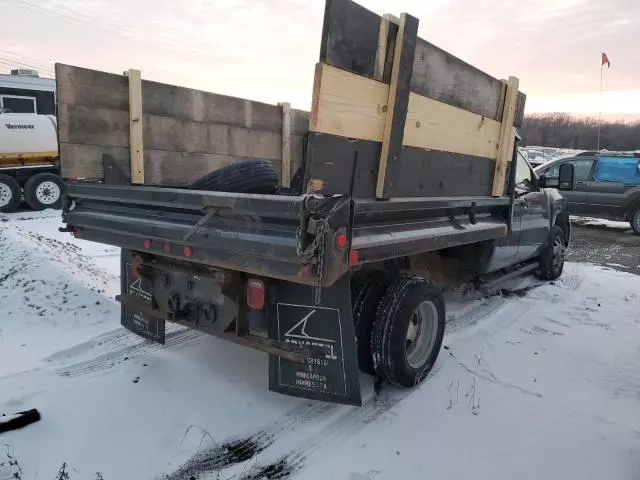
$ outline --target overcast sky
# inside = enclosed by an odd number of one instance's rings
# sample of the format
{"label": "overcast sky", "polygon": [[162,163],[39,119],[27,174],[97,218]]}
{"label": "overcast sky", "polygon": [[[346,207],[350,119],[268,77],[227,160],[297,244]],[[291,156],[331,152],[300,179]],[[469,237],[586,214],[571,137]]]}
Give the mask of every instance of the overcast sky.
{"label": "overcast sky", "polygon": [[[141,69],[143,78],[269,102],[289,101],[299,108],[310,109],[313,72],[318,56],[325,0],[123,0],[0,0],[2,7],[2,27],[0,31],[0,73],[7,73],[10,64],[36,66],[44,73],[52,70],[54,61],[119,73],[129,68]],[[404,10],[420,19],[419,35],[498,78],[514,75],[520,78],[520,89],[527,94],[527,113],[557,111],[597,115],[599,108],[600,54],[604,50],[612,61],[611,69],[604,71],[603,113],[608,118],[640,119],[640,0],[359,0],[360,4],[380,14],[388,12],[398,15]]]}

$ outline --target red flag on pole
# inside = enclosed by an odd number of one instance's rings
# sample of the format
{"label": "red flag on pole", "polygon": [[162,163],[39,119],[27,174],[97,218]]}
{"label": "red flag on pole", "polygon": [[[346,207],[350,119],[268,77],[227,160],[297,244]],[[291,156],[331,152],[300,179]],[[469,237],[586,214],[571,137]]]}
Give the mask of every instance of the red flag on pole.
{"label": "red flag on pole", "polygon": [[610,62],[606,53],[602,52],[602,61],[601,65],[603,66],[606,64],[610,69]]}

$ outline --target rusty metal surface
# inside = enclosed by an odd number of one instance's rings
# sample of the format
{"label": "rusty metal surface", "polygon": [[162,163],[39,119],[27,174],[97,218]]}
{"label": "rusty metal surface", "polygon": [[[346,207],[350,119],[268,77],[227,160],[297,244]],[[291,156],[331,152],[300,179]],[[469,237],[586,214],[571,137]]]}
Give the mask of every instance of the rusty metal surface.
{"label": "rusty metal surface", "polygon": [[281,357],[294,362],[304,362],[313,352],[293,347],[248,333],[242,336],[238,336],[235,332],[230,331],[220,332],[213,332],[200,329],[190,324],[171,317],[167,312],[153,307],[135,298],[128,295],[118,295],[114,298],[119,302],[124,304],[147,315],[162,319],[185,326],[240,345],[248,347],[267,353]]}

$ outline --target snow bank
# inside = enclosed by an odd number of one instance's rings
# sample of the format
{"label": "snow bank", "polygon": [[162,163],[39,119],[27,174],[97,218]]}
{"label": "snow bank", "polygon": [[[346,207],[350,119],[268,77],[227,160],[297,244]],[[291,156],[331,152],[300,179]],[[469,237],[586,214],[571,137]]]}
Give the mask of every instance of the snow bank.
{"label": "snow bank", "polygon": [[71,479],[95,479],[99,471],[105,480],[177,479],[181,478],[255,480],[263,478],[346,479],[474,478],[499,480],[553,478],[636,479],[640,441],[640,419],[637,408],[640,386],[639,337],[640,277],[587,265],[567,264],[562,279],[542,286],[528,276],[498,296],[451,292],[445,348],[428,380],[414,391],[400,391],[385,385],[360,408],[309,402],[268,392],[267,355],[181,329],[170,330],[165,348],[141,340],[118,327],[119,309],[101,290],[117,289],[117,254],[56,233],[58,218],[19,221],[14,217],[0,225],[0,280],[0,414],[38,407],[43,420],[24,429],[1,435],[8,452],[0,451],[0,478],[12,468],[3,454],[19,460],[23,479],[53,478],[65,462]]}

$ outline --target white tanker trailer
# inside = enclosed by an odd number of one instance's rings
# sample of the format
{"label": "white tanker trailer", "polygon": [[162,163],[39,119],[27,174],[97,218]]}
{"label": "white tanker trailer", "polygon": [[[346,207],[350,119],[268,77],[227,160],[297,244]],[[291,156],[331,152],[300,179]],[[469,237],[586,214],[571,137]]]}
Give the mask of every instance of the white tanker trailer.
{"label": "white tanker trailer", "polygon": [[59,208],[64,183],[60,176],[56,118],[51,115],[44,115],[16,113],[0,113],[0,212],[11,212],[17,209],[23,196],[28,205],[33,209]]}

